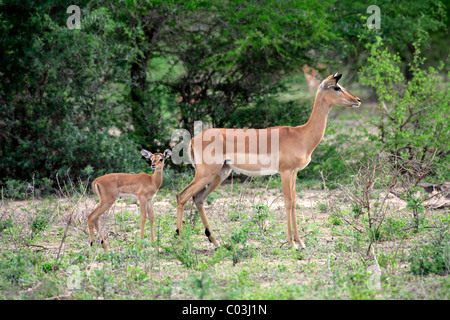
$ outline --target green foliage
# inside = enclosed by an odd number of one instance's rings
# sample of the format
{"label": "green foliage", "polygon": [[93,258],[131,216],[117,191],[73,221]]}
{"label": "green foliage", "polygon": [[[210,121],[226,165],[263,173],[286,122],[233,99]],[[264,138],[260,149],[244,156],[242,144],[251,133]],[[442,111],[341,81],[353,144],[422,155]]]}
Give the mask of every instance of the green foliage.
{"label": "green foliage", "polygon": [[212,205],[217,198],[219,198],[220,195],[217,192],[213,191],[208,197],[206,200],[206,202],[208,205]]}
{"label": "green foliage", "polygon": [[5,229],[13,227],[13,222],[11,218],[7,218],[9,219],[1,219],[0,222],[0,232],[1,232]]}
{"label": "green foliage", "polygon": [[[406,63],[411,62],[414,52],[413,43],[419,41],[420,46],[442,46],[438,41],[430,41],[430,36],[440,29],[446,35],[445,27],[447,20],[445,3],[441,1],[415,1],[401,0],[393,2],[388,0],[381,0],[371,4],[379,6],[381,16],[380,29],[367,29],[367,20],[374,12],[366,12],[370,4],[364,1],[342,0],[344,1],[335,1],[333,9],[330,13],[330,23],[334,26],[336,31],[333,39],[332,54],[326,55],[324,63],[328,65],[335,62],[337,55],[349,68],[350,75],[354,74],[362,67],[366,66],[366,60],[370,53],[366,48],[367,44],[377,43],[378,39],[382,39],[383,43],[395,52],[399,52],[402,61]],[[401,70],[409,77],[405,64]]]}
{"label": "green foliage", "polygon": [[[190,129],[195,119],[211,122],[213,126],[221,127],[248,126],[244,121],[257,114],[251,104],[255,102],[255,108],[262,105],[285,69],[298,68],[308,59],[307,52],[315,42],[326,39],[332,27],[319,17],[324,16],[331,2],[324,3],[320,6],[310,6],[306,3],[295,1],[257,1],[253,3],[242,1],[233,2],[213,1],[207,5],[208,9],[203,8],[186,12],[185,16],[177,17],[176,22],[171,24],[173,28],[170,39],[161,37],[163,42],[170,46],[177,45],[176,49],[172,51],[173,59],[185,68],[184,75],[170,84],[183,99],[179,105],[183,127]],[[261,122],[266,114],[270,114],[269,105],[263,105],[262,116],[255,120]],[[258,122],[250,122],[252,127],[258,127]],[[185,48],[182,53],[178,48]],[[190,32],[194,27],[196,32]]]}
{"label": "green foliage", "polygon": [[20,252],[14,253],[6,252],[2,252],[0,256],[0,288],[6,289],[12,286],[22,286],[27,284],[33,282],[35,278],[32,272],[34,256],[26,252]]}
{"label": "green foliage", "polygon": [[417,174],[423,176],[430,174],[441,180],[448,180],[448,164],[450,160],[449,144],[450,134],[448,128],[448,114],[450,110],[449,85],[438,72],[444,68],[442,63],[437,70],[431,66],[427,69],[422,68],[425,59],[420,55],[421,49],[416,45],[413,60],[409,65],[409,70],[412,75],[411,79],[407,80],[401,71],[400,57],[379,44],[371,46],[371,55],[368,60],[368,64],[361,70],[362,83],[375,88],[379,101],[380,117],[374,117],[372,123],[378,127],[380,133],[376,136],[372,135],[373,139],[378,141],[377,147],[389,153],[396,168],[412,175]]}
{"label": "green foliage", "polygon": [[318,211],[322,213],[324,213],[328,212],[329,208],[327,203],[318,203],[317,206]]}
{"label": "green foliage", "polygon": [[[231,220],[226,214],[210,215],[215,234],[219,235],[222,246],[217,249],[207,242],[202,228],[193,228],[188,224],[184,226],[181,237],[173,240],[175,206],[157,205],[155,220],[159,250],[147,241],[140,241],[136,224],[130,229],[123,227],[139,217],[124,209],[123,220],[111,214],[104,216],[102,223],[111,248],[105,254],[100,246],[90,247],[85,222],[74,215],[67,239],[58,259],[56,257],[69,212],[82,212],[94,203],[80,199],[78,193],[51,203],[46,200],[20,201],[19,211],[16,202],[5,201],[2,219],[10,217],[0,236],[0,298],[5,299],[163,299],[354,299],[444,299],[448,294],[448,232],[449,214],[439,209],[428,216],[429,224],[418,233],[410,232],[410,217],[392,207],[379,230],[379,241],[389,241],[374,244],[374,251],[368,256],[362,252],[371,239],[354,230],[347,217],[318,214],[314,208],[304,208],[306,222],[300,231],[307,243],[307,251],[295,252],[285,243],[286,229],[284,210],[264,206],[265,202],[258,203],[249,192],[241,197],[239,192],[229,196],[223,207],[226,211],[236,210],[234,204],[239,198],[242,202],[240,218]],[[50,215],[45,230],[36,236],[34,244],[21,238],[29,239],[30,224],[36,216],[52,210],[49,205],[59,203],[58,216]],[[263,232],[257,225],[257,221],[270,221],[270,228]],[[380,268],[376,273],[369,267],[376,258]],[[231,241],[231,235],[240,229],[242,237],[236,237],[237,242]],[[168,197],[175,198],[176,190],[169,190]],[[342,197],[327,197],[331,204]],[[366,218],[361,214],[359,221]]]}
{"label": "green foliage", "polygon": [[37,234],[46,229],[46,228],[49,224],[49,220],[48,219],[45,215],[41,214],[37,216],[36,216],[31,223],[31,226],[30,226],[33,233],[33,234]]}
{"label": "green foliage", "polygon": [[[403,100],[386,100],[386,104],[400,102],[402,111],[413,105],[410,124],[423,118],[423,101],[447,101],[448,93],[442,94],[433,89],[435,74],[418,71],[423,60],[414,58],[416,37],[424,44],[445,26],[445,7],[441,1],[382,1],[378,4],[382,11],[382,30],[369,30],[365,27],[367,3],[363,1],[262,1],[127,1],[118,6],[110,2],[76,1],[81,10],[81,30],[66,28],[68,1],[0,1],[0,41],[3,45],[0,53],[0,184],[6,191],[5,196],[19,198],[47,195],[57,184],[56,178],[70,180],[93,178],[109,172],[139,172],[147,168],[138,151],[142,146],[156,152],[168,146],[173,130],[180,127],[191,129],[195,120],[202,120],[209,125],[220,127],[245,127],[260,128],[277,125],[299,125],[305,123],[313,104],[303,98],[283,99],[288,91],[301,91],[300,86],[292,86],[304,82],[300,67],[305,63],[315,67],[320,61],[333,68],[346,64],[351,73],[364,64],[369,53],[364,45],[377,43],[378,37],[395,52],[400,52],[400,61],[411,62],[413,67],[405,71],[405,64],[398,61],[398,72],[392,73],[400,78],[403,72],[409,83]],[[448,153],[441,143],[447,138],[445,120],[432,110],[430,125],[418,128],[414,135],[408,130],[399,131],[400,123],[386,123],[384,141],[392,146],[398,145],[398,157],[408,157],[409,148],[428,146],[428,150],[419,150],[417,155],[437,153],[434,174],[444,181],[448,176],[443,169],[448,162]],[[336,140],[322,143],[316,150],[313,162],[301,173],[306,177],[316,176],[319,169],[341,179],[344,166],[336,155],[346,137],[337,130]],[[385,74],[384,80],[394,85],[402,79]],[[394,110],[391,115],[399,121],[408,120],[401,113]],[[438,142],[430,140],[434,133],[440,133]],[[33,179],[33,190],[27,188]],[[403,145],[411,139],[411,145]]]}
{"label": "green foliage", "polygon": [[450,269],[450,237],[447,230],[444,232],[440,231],[431,242],[422,244],[415,249],[409,259],[411,263],[410,268],[411,272],[416,275],[426,275],[431,273],[444,275],[449,273]]}
{"label": "green foliage", "polygon": [[268,206],[262,203],[258,203],[254,205],[253,204],[252,208],[254,212],[253,217],[251,220],[252,223],[255,223],[262,231],[264,228],[265,222],[268,218],[270,213],[269,208]]}
{"label": "green foliage", "polygon": [[339,215],[335,214],[330,214],[327,223],[327,225],[335,226],[339,226],[339,225],[343,224],[343,222]]}
{"label": "green foliage", "polygon": [[[83,30],[70,30],[65,25],[64,15],[52,16],[53,0],[37,6],[31,1],[21,2],[7,1],[1,3],[2,13],[0,24],[2,40],[6,48],[0,59],[9,63],[1,64],[0,111],[2,117],[0,141],[0,175],[4,184],[10,178],[29,181],[35,176],[37,189],[48,189],[50,179],[54,181],[57,173],[62,180],[69,171],[72,178],[87,178],[86,174],[101,174],[117,170],[123,171],[145,167],[139,163],[138,151],[134,143],[123,137],[119,138],[108,133],[108,129],[123,120],[114,114],[123,99],[112,92],[123,93],[124,86],[117,86],[114,81],[124,69],[115,63],[126,53],[123,47],[106,45],[102,42],[111,30],[97,27],[109,21],[107,10],[88,11],[83,20]],[[23,192],[18,190],[15,195],[22,198]],[[57,8],[66,9],[58,5]],[[87,3],[78,3],[82,6]]]}
{"label": "green foliage", "polygon": [[413,212],[413,216],[415,223],[415,228],[417,232],[419,228],[420,219],[420,215],[424,212],[425,208],[422,203],[426,200],[427,196],[423,194],[423,189],[419,187],[412,187],[405,191],[401,196],[407,203],[407,208]]}
{"label": "green foliage", "polygon": [[192,286],[192,290],[195,292],[199,299],[204,299],[205,296],[211,288],[215,286],[210,275],[206,272],[202,272],[201,276],[200,278],[195,275],[190,275],[190,279]]}
{"label": "green foliage", "polygon": [[172,242],[172,246],[173,252],[178,260],[187,268],[194,268],[194,269],[198,266],[199,262],[196,251],[191,242],[191,238],[193,234],[193,229],[189,226],[183,227],[183,231],[180,236],[178,236],[176,240]]}
{"label": "green foliage", "polygon": [[24,199],[27,195],[27,191],[29,193],[28,183],[20,180],[13,179],[9,179],[5,181],[4,196],[10,198],[20,199]]}
{"label": "green foliage", "polygon": [[300,177],[308,179],[317,179],[321,177],[320,172],[322,172],[328,181],[344,181],[349,178],[345,160],[359,153],[364,146],[360,146],[359,141],[364,135],[364,134],[349,127],[344,122],[340,123],[336,123],[330,122],[326,128],[324,140],[320,143],[314,151],[312,158],[311,163],[299,173]]}

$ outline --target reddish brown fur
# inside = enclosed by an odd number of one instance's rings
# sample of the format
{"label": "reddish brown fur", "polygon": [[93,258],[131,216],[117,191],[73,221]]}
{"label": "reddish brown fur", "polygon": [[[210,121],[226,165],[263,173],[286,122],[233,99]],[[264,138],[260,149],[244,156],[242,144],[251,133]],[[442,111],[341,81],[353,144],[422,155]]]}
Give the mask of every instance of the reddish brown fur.
{"label": "reddish brown fur", "polygon": [[[310,119],[306,124],[295,127],[282,126],[267,128],[269,133],[277,129],[279,134],[278,167],[275,171],[281,175],[281,181],[287,216],[288,241],[293,247],[297,248],[293,241],[292,232],[293,228],[295,241],[303,248],[305,247],[299,235],[295,210],[295,185],[297,172],[302,169],[309,163],[312,153],[322,139],[325,131],[328,113],[334,105],[350,107],[360,106],[360,100],[337,83],[341,75],[337,73],[326,78],[317,89],[313,110]],[[213,236],[204,209],[204,202],[208,195],[218,187],[226,178],[232,169],[250,171],[265,169],[259,164],[237,164],[232,161],[236,155],[227,154],[225,159],[219,159],[218,163],[207,164],[203,160],[201,164],[194,163],[195,175],[193,181],[182,191],[177,196],[177,234],[181,233],[184,206],[192,196],[197,207],[208,238],[212,243],[218,246],[217,242]],[[207,129],[191,140],[191,155],[196,162],[199,158],[204,158],[204,150],[215,140],[205,141],[201,138],[206,134],[215,136],[224,143],[224,155],[226,150],[226,136],[229,129]],[[249,152],[249,145],[246,141],[245,150],[247,157]],[[262,130],[255,130],[258,137]],[[238,146],[234,142],[234,153]],[[338,86],[340,90],[335,91]],[[270,150],[271,153],[277,150]],[[247,131],[242,131],[243,135]]]}
{"label": "reddish brown fur", "polygon": [[134,195],[138,198],[140,205],[141,227],[141,239],[144,239],[144,228],[147,215],[150,223],[151,241],[155,241],[154,230],[154,217],[152,199],[159,189],[163,181],[163,169],[165,156],[159,153],[154,155],[144,150],[140,152],[144,155],[143,151],[147,152],[146,157],[151,158],[152,164],[152,168],[156,169],[154,174],[150,175],[143,172],[138,174],[116,173],[107,174],[97,178],[92,183],[92,190],[101,199],[96,208],[88,215],[88,225],[90,236],[91,246],[94,238],[94,226],[96,229],[101,239],[101,243],[104,249],[107,250],[107,245],[99,225],[99,217],[111,207],[120,194],[130,194]]}

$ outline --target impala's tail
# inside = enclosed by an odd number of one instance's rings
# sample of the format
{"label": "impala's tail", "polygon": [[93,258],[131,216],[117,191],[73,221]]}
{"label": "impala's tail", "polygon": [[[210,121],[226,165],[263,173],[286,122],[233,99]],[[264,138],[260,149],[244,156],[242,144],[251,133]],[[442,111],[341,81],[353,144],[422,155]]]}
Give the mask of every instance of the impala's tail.
{"label": "impala's tail", "polygon": [[96,179],[92,182],[91,186],[93,193],[99,197],[101,197],[100,189],[98,183],[97,179]]}
{"label": "impala's tail", "polygon": [[191,164],[194,168],[196,168],[195,163],[194,152],[192,144],[192,140],[189,142],[187,155]]}

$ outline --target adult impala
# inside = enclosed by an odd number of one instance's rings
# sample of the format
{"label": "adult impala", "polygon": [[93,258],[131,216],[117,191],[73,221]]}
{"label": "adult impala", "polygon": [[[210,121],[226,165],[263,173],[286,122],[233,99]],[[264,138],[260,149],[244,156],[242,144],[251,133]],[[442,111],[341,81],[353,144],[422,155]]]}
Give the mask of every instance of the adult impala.
{"label": "adult impala", "polygon": [[96,228],[101,240],[102,247],[107,251],[107,245],[99,225],[99,218],[103,213],[107,211],[119,196],[133,196],[138,198],[140,205],[141,229],[140,238],[144,239],[144,227],[147,216],[148,216],[150,224],[151,241],[155,241],[154,228],[154,217],[152,200],[161,186],[163,179],[163,174],[164,160],[168,158],[172,153],[169,149],[165,150],[163,154],[159,153],[154,154],[142,148],[141,153],[145,158],[151,159],[151,167],[155,170],[154,174],[150,175],[143,172],[138,174],[116,173],[107,174],[97,178],[92,183],[92,188],[94,192],[101,199],[96,208],[88,215],[88,225],[90,236],[90,244],[92,247],[94,236],[94,227]]}
{"label": "adult impala", "polygon": [[309,121],[305,124],[297,127],[281,126],[264,129],[206,129],[190,140],[189,156],[195,169],[195,175],[193,181],[182,191],[177,196],[177,234],[181,233],[184,206],[192,196],[205,228],[205,233],[208,238],[215,246],[219,245],[213,236],[204,209],[204,203],[209,194],[219,186],[228,176],[232,170],[251,176],[271,175],[276,173],[280,173],[287,218],[288,240],[292,247],[298,250],[298,246],[294,243],[292,236],[292,228],[294,232],[294,239],[303,250],[305,246],[300,237],[297,224],[295,209],[296,196],[295,187],[297,172],[307,166],[311,159],[311,155],[322,139],[325,131],[327,118],[332,106],[359,107],[361,103],[360,99],[338,84],[341,74],[335,73],[322,81],[317,90],[313,109]]}

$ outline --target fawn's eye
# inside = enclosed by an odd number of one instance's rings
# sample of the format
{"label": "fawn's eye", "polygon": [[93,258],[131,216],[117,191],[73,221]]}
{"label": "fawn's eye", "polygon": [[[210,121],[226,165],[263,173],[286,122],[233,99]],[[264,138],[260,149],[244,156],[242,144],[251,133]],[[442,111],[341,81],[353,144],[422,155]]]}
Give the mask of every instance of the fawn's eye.
{"label": "fawn's eye", "polygon": [[336,91],[338,91],[342,89],[338,86],[335,86],[334,89]]}
{"label": "fawn's eye", "polygon": [[158,160],[161,162],[164,160],[161,158]]}

